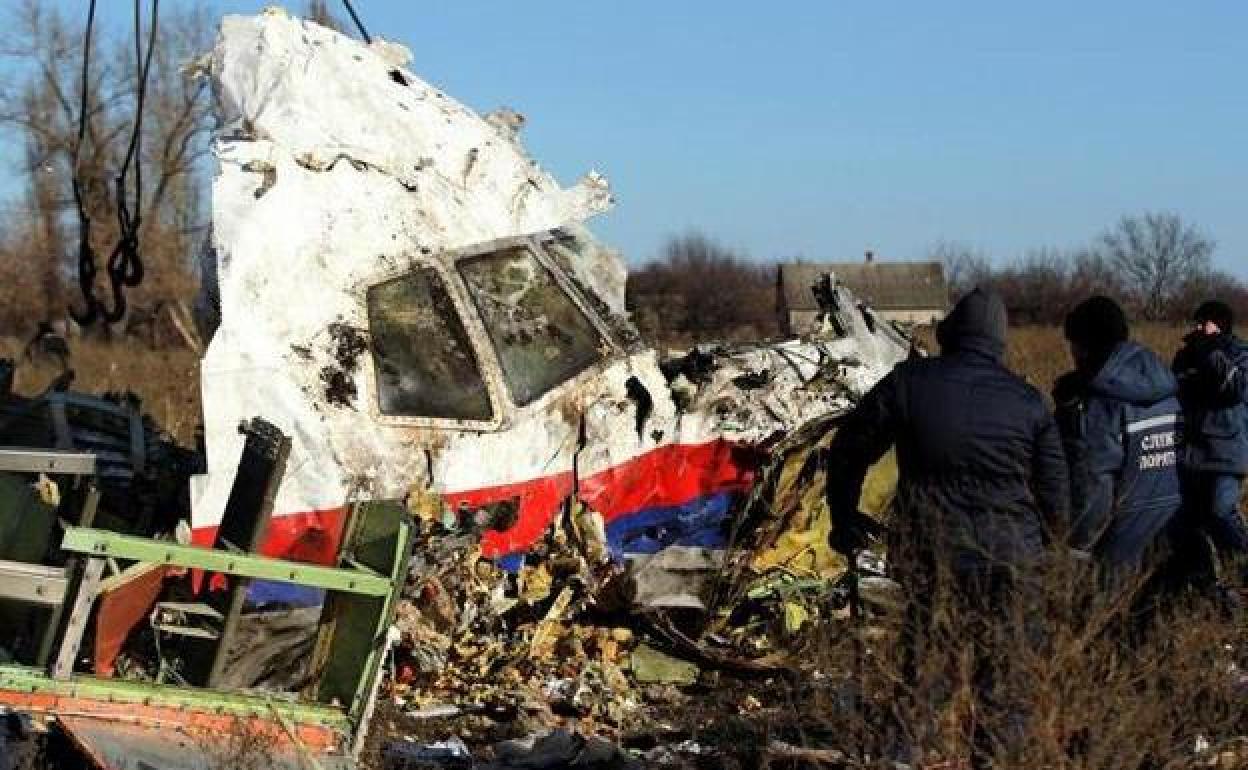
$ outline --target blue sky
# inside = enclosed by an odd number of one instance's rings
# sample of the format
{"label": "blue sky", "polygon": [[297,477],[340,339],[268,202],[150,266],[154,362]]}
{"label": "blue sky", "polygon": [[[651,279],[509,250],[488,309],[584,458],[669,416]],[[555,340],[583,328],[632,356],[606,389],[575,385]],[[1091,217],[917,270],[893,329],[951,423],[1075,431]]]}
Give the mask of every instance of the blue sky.
{"label": "blue sky", "polygon": [[[414,51],[414,71],[480,111],[510,105],[529,116],[524,139],[536,157],[567,184],[592,167],[610,176],[620,205],[594,228],[636,262],[654,254],[667,236],[695,228],[755,257],[856,258],[869,247],[886,259],[919,259],[938,240],[964,241],[1002,261],[1035,247],[1073,247],[1087,242],[1125,213],[1174,210],[1218,240],[1217,265],[1248,279],[1248,4],[1239,0],[1175,1],[890,3],[693,1],[567,2],[355,0],[371,33],[403,42]],[[258,10],[263,1],[223,0],[210,4],[230,12]],[[82,0],[55,0],[68,11],[81,12]],[[123,4],[110,0],[104,12],[123,17]]]}

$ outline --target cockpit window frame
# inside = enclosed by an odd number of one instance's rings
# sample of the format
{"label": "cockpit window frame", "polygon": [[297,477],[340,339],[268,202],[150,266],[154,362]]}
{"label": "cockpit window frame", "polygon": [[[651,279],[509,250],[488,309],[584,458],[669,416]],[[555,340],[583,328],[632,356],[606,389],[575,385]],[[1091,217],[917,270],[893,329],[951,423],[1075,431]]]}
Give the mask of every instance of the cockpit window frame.
{"label": "cockpit window frame", "polygon": [[[401,261],[396,268],[371,277],[359,291],[364,307],[364,321],[368,324],[368,292],[373,288],[422,270],[432,270],[448,295],[452,306],[465,330],[479,372],[484,382],[491,413],[490,419],[479,419],[387,414],[381,411],[379,383],[377,377],[376,362],[370,352],[368,366],[362,367],[369,414],[377,423],[388,426],[483,432],[496,431],[504,425],[508,405],[500,399],[501,373],[491,351],[483,351],[481,343],[485,330],[481,327],[474,308],[465,305],[463,292],[456,275],[437,259],[420,258]],[[369,325],[370,340],[373,331]]]}
{"label": "cockpit window frame", "polygon": [[[626,354],[610,328],[546,249],[546,244],[558,238],[557,230],[483,241],[461,249],[382,259],[383,269],[377,270],[356,288],[364,309],[364,322],[367,326],[367,295],[370,288],[423,268],[432,268],[443,283],[468,336],[488,393],[492,414],[491,420],[479,420],[416,416],[387,415],[381,412],[376,369],[370,353],[368,366],[362,367],[364,391],[370,417],[379,425],[470,432],[494,432],[504,429],[520,411],[539,408],[575,384],[595,375]],[[466,282],[458,269],[459,263],[521,246],[527,247],[539,264],[550,273],[558,286],[588,320],[604,345],[603,357],[573,376],[557,384],[527,404],[519,405],[512,400],[495,347]]]}
{"label": "cockpit window frame", "polygon": [[[590,310],[588,305],[558,268],[537,239],[529,239],[511,246],[460,257],[455,262],[456,271],[476,309],[489,338],[495,356],[499,362],[508,399],[518,408],[528,407],[543,400],[550,392],[558,390],[567,383],[579,380],[584,373],[600,368],[603,362],[612,358],[615,348],[609,333]],[[470,284],[469,271],[477,269],[477,265],[510,254],[527,256],[550,279],[556,293],[561,295],[570,305],[571,311],[583,319],[588,332],[593,335],[593,358],[560,379],[546,384],[522,402],[516,388],[525,389],[527,376],[513,382],[503,361],[505,353],[491,328],[479,295]]]}

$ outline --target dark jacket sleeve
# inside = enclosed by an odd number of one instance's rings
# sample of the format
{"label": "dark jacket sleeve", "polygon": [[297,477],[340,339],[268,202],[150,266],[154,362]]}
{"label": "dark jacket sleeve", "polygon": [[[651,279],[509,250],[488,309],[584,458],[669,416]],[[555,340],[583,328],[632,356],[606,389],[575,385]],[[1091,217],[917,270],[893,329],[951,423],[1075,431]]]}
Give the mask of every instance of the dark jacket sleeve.
{"label": "dark jacket sleeve", "polygon": [[1076,484],[1079,491],[1073,501],[1070,546],[1081,549],[1091,549],[1108,529],[1113,520],[1116,502],[1116,479],[1120,477],[1126,453],[1122,438],[1121,414],[1094,399],[1088,406],[1077,448],[1081,477]]}
{"label": "dark jacket sleeve", "polygon": [[1206,360],[1208,382],[1212,399],[1217,406],[1231,406],[1248,401],[1248,349],[1237,345],[1233,345],[1223,348],[1211,350]]}
{"label": "dark jacket sleeve", "polygon": [[1188,347],[1184,344],[1175,354],[1173,358],[1171,368],[1175,375],[1180,378],[1185,374],[1190,365],[1189,361],[1190,355]]}
{"label": "dark jacket sleeve", "polygon": [[1068,468],[1061,435],[1054,417],[1046,408],[1038,422],[1033,449],[1031,483],[1036,501],[1050,534],[1064,535],[1069,524],[1070,488]]}
{"label": "dark jacket sleeve", "polygon": [[898,371],[894,369],[868,392],[839,428],[828,451],[826,495],[835,530],[838,518],[856,515],[863,483],[869,468],[884,455],[896,439],[898,414],[900,410],[900,392]]}
{"label": "dark jacket sleeve", "polygon": [[1204,408],[1227,408],[1248,401],[1248,348],[1230,336],[1220,338],[1189,335],[1185,340],[1185,345],[1176,355],[1173,368],[1180,385],[1181,397],[1188,405],[1196,404]]}
{"label": "dark jacket sleeve", "polygon": [[1113,520],[1114,498],[1114,479],[1112,475],[1100,473],[1088,473],[1085,496],[1073,513],[1070,541],[1072,547],[1083,550],[1091,550],[1108,529]]}
{"label": "dark jacket sleeve", "polygon": [[1084,402],[1085,398],[1085,382],[1075,371],[1058,378],[1052,395],[1055,406],[1054,415],[1060,436],[1068,472],[1068,482],[1070,494],[1068,510],[1073,513],[1079,511],[1088,496],[1089,478],[1087,473]]}
{"label": "dark jacket sleeve", "polygon": [[1193,338],[1190,334],[1185,340],[1185,344],[1176,352],[1172,365],[1172,370],[1179,384],[1181,401],[1187,406],[1191,406],[1193,402],[1202,397],[1200,385],[1199,369],[1197,365],[1198,356]]}

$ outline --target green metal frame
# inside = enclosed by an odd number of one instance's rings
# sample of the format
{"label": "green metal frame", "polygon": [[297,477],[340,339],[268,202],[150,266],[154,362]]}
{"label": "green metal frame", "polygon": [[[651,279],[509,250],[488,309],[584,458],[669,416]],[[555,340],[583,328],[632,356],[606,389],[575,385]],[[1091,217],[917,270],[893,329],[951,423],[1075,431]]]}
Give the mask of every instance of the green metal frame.
{"label": "green metal frame", "polygon": [[42,669],[12,665],[0,665],[0,691],[8,691],[125,703],[136,703],[242,716],[265,716],[275,711],[296,723],[320,725],[349,734],[354,723],[342,709],[326,705],[278,700],[266,695],[252,696],[210,690],[86,676],[77,676],[64,680],[50,679]]}
{"label": "green metal frame", "polygon": [[[208,571],[255,579],[294,583],[344,594],[344,600],[381,604],[367,638],[371,639],[349,704],[329,706],[325,703],[276,701],[269,695],[246,695],[204,688],[185,687],[76,675],[60,680],[50,677],[45,669],[19,665],[0,665],[0,691],[162,706],[257,717],[276,712],[293,723],[322,725],[349,737],[357,754],[362,743],[386,650],[386,634],[394,619],[399,593],[397,589],[404,578],[414,536],[412,521],[399,503],[389,502],[362,505],[395,517],[392,543],[372,554],[357,554],[366,565],[371,562],[378,567],[332,568],[247,554],[159,541],[83,527],[66,528],[60,548],[99,561],[110,558]],[[353,526],[362,526],[362,521],[353,519]]]}
{"label": "green metal frame", "polygon": [[[400,592],[396,590],[386,595],[382,610],[378,614],[374,637],[375,641],[363,670],[357,691],[353,699],[349,713],[357,725],[368,720],[372,716],[366,712],[373,702],[376,686],[380,683],[379,673],[386,653],[385,636],[395,619]],[[390,582],[399,584],[405,577],[414,542],[414,532],[411,520],[402,504],[379,502],[370,505],[388,508],[396,512],[399,518],[397,535],[395,539],[395,549],[391,557],[391,569]]]}
{"label": "green metal frame", "polygon": [[76,527],[66,528],[62,543],[62,550],[92,557],[109,557],[209,571],[256,579],[295,583],[304,586],[348,593],[379,597],[389,596],[394,591],[394,576],[385,576],[369,571],[333,568],[252,555],[159,541],[101,530]]}

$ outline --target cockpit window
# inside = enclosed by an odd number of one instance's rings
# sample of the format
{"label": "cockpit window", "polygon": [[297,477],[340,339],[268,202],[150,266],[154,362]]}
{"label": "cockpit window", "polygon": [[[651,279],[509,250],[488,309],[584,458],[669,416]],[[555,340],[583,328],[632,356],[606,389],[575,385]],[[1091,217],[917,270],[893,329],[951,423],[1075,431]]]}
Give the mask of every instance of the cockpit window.
{"label": "cockpit window", "polygon": [[380,410],[385,415],[481,420],[491,420],[492,412],[486,387],[468,335],[444,285],[436,271],[424,268],[370,288],[367,293],[368,310]]}
{"label": "cockpit window", "polygon": [[498,354],[502,370],[513,400],[518,405],[528,404],[558,384],[567,380],[602,358],[603,340],[589,320],[527,247],[517,247],[462,261],[459,267]]}

